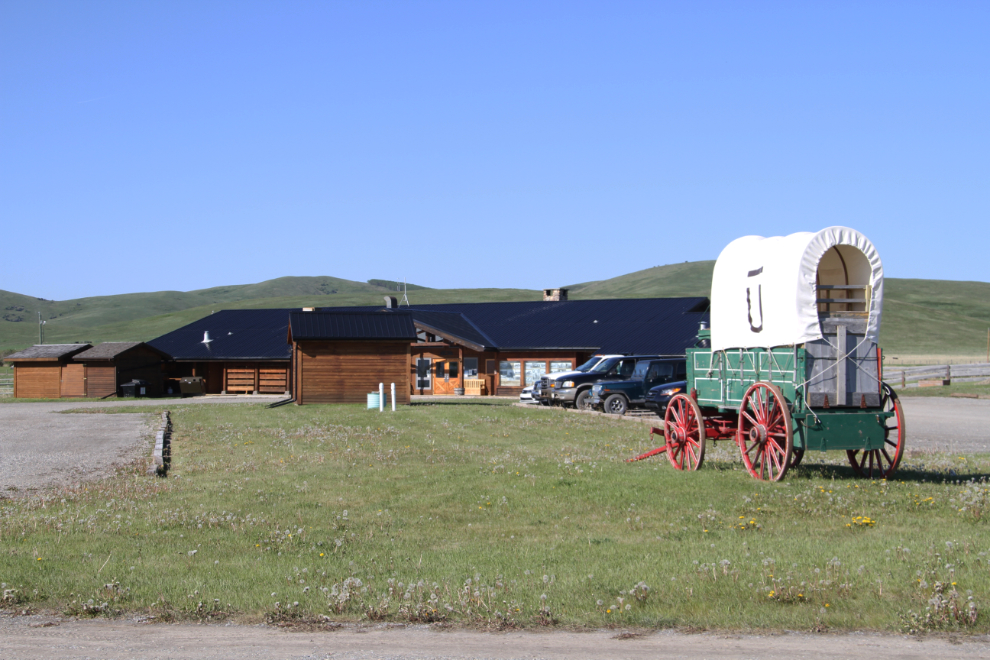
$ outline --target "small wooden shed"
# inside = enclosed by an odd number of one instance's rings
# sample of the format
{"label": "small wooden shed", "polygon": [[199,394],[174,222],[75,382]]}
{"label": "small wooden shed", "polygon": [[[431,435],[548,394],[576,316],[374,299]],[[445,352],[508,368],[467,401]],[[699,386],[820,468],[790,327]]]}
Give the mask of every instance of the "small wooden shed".
{"label": "small wooden shed", "polygon": [[135,379],[147,382],[145,395],[150,396],[161,396],[163,388],[162,362],[170,356],[142,342],[105,342],[75,355],[72,361],[84,368],[85,392],[82,396],[102,398],[114,395],[122,396],[121,385]]}
{"label": "small wooden shed", "polygon": [[409,404],[410,391],[408,363],[411,343],[417,336],[411,313],[388,310],[380,312],[294,312],[289,315],[288,341],[292,347],[292,370],[295,383],[293,389],[297,404],[322,403],[365,403],[367,393],[378,390],[379,383],[383,383],[388,393],[391,382],[396,384],[396,403]]}
{"label": "small wooden shed", "polygon": [[71,361],[74,356],[92,347],[92,344],[48,344],[34,346],[8,356],[4,360],[14,364],[14,397],[19,398],[46,398],[79,397],[85,396],[85,382],[84,367]]}

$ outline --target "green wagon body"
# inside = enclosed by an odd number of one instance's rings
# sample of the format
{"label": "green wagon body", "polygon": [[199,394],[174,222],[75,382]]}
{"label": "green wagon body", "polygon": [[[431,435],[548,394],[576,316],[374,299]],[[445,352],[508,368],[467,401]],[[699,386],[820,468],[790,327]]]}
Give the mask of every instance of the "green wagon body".
{"label": "green wagon body", "polygon": [[[878,406],[812,407],[808,404],[808,381],[812,374],[812,361],[804,347],[782,347],[771,349],[753,348],[731,351],[714,351],[702,348],[688,349],[687,354],[687,378],[689,391],[696,394],[696,401],[706,415],[737,412],[747,390],[756,382],[769,382],[779,387],[790,408],[794,432],[793,447],[800,450],[870,450],[882,448],[886,437],[885,421],[895,414]],[[877,380],[877,400],[880,395],[880,386]],[[867,402],[878,404],[876,399]]]}

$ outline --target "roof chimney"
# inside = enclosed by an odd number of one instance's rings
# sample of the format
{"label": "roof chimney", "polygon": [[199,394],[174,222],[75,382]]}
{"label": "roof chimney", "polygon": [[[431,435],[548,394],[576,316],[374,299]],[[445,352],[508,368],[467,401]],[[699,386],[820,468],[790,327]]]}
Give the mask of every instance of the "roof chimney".
{"label": "roof chimney", "polygon": [[398,302],[396,297],[390,296],[384,296],[385,303],[385,307],[389,309],[394,309],[398,307]]}
{"label": "roof chimney", "polygon": [[205,331],[204,333],[204,337],[201,343],[207,344],[208,345],[212,340],[209,335],[209,331]]}
{"label": "roof chimney", "polygon": [[543,289],[543,301],[567,301],[568,297],[568,289],[564,288],[559,288],[555,289]]}

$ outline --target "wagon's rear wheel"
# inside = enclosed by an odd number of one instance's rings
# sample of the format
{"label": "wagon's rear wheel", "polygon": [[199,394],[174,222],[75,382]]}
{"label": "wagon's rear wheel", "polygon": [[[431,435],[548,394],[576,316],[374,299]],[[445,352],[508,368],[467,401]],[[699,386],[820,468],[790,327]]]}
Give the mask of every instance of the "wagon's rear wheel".
{"label": "wagon's rear wheel", "polygon": [[792,450],[792,457],[789,468],[797,467],[801,462],[803,458],[805,451],[804,449],[794,448]]}
{"label": "wagon's rear wheel", "polygon": [[793,453],[793,431],[791,418],[787,403],[778,387],[770,383],[756,382],[748,389],[743,398],[739,409],[737,439],[744,463],[752,476],[760,480],[777,481],[782,479],[791,465]]}
{"label": "wagon's rear wheel", "polygon": [[884,420],[885,432],[884,444],[882,448],[871,450],[848,450],[847,455],[850,463],[856,472],[861,476],[869,478],[889,478],[897,468],[903,454],[906,431],[905,419],[900,401],[893,389],[883,382],[882,389],[881,407],[886,412],[895,412],[894,416]]}
{"label": "wagon's rear wheel", "polygon": [[667,449],[667,456],[673,466],[680,470],[697,470],[703,465],[706,442],[704,421],[699,407],[693,399],[683,394],[678,394],[671,399],[665,413],[664,433]]}

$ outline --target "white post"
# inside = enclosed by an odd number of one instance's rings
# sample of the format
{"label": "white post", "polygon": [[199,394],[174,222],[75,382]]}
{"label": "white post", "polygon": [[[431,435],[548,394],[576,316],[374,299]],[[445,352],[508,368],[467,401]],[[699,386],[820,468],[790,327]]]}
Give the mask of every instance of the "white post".
{"label": "white post", "polygon": [[380,382],[379,387],[379,411],[382,412],[384,411],[384,384]]}
{"label": "white post", "polygon": [[396,412],[396,401],[395,399],[396,395],[396,388],[395,383],[391,383],[391,402],[392,412]]}

